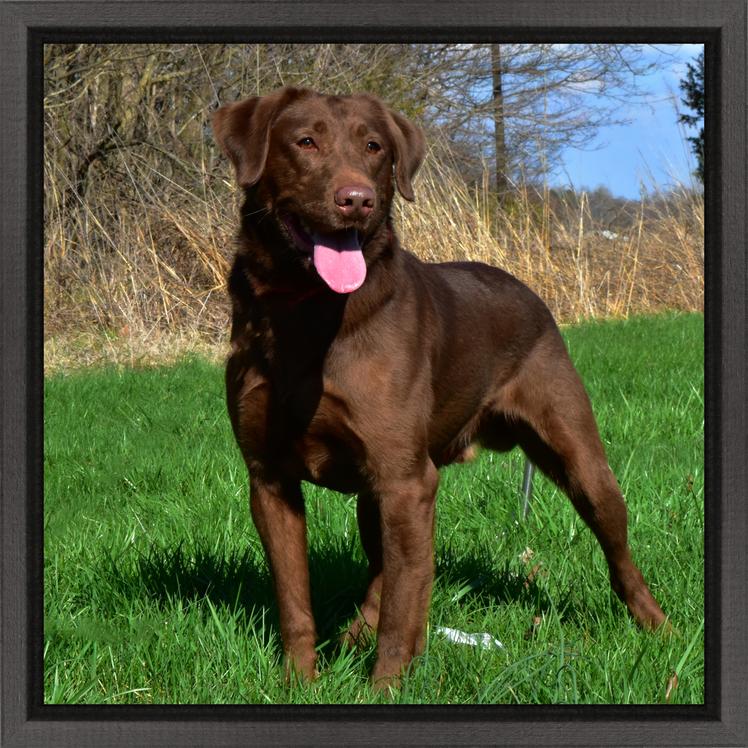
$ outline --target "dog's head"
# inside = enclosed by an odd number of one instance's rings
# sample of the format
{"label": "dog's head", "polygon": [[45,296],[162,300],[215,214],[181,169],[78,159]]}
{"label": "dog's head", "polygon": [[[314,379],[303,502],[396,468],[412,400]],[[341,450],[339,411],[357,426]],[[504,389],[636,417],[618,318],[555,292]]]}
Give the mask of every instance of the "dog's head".
{"label": "dog's head", "polygon": [[220,107],[212,120],[216,140],[235,166],[238,183],[253,195],[254,208],[272,221],[281,239],[310,270],[314,269],[330,288],[339,293],[349,293],[362,285],[366,275],[366,242],[388,218],[395,183],[404,199],[414,200],[412,179],[424,157],[425,141],[420,129],[370,95],[326,96],[305,89],[284,88],[273,93]]}

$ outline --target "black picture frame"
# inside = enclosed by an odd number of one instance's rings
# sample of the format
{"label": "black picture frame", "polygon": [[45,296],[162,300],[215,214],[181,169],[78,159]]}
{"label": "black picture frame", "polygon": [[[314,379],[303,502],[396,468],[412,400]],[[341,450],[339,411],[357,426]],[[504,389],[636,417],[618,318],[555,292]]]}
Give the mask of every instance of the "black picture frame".
{"label": "black picture frame", "polygon": [[[747,745],[748,728],[744,698],[748,659],[746,454],[746,163],[746,0],[606,0],[508,1],[406,2],[371,0],[364,4],[316,0],[266,0],[238,2],[94,2],[1,2],[0,7],[2,250],[1,344],[2,392],[2,447],[0,468],[2,553],[2,745],[110,746],[121,745],[349,744],[510,745]],[[706,303],[705,326],[706,394],[706,693],[704,706],[421,706],[230,706],[52,706],[42,704],[42,456],[43,434],[42,304],[42,201],[41,50],[46,41],[147,41],[182,41],[557,41],[705,43],[706,71]]]}

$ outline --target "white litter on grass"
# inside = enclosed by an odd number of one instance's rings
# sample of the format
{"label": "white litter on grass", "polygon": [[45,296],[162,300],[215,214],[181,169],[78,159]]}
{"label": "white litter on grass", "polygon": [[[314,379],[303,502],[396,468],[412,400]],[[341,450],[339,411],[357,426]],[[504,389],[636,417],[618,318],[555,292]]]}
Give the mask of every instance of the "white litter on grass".
{"label": "white litter on grass", "polygon": [[465,644],[472,646],[478,646],[482,648],[504,648],[504,644],[488,633],[481,633],[473,634],[458,630],[446,627],[438,626],[435,631],[454,643]]}
{"label": "white litter on grass", "polygon": [[522,563],[526,564],[532,559],[534,555],[534,551],[528,546],[518,557]]}

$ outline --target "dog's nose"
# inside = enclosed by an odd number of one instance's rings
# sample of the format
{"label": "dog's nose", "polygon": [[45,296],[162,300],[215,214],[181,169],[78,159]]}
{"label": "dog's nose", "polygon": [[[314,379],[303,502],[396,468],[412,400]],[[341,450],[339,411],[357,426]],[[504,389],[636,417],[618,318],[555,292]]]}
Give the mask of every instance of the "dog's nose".
{"label": "dog's nose", "polygon": [[343,215],[353,218],[365,218],[370,214],[374,207],[375,195],[372,189],[368,187],[359,185],[340,187],[335,193],[334,199],[336,204]]}

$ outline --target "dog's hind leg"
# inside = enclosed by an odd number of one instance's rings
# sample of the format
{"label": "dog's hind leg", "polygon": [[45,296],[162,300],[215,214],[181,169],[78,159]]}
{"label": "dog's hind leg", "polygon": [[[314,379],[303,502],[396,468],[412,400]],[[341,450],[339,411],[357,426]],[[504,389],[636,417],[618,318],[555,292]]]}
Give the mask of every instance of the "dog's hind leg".
{"label": "dog's hind leg", "polygon": [[581,517],[593,531],[606,557],[613,589],[639,624],[648,629],[658,628],[665,620],[665,616],[646,584],[641,573],[632,560],[627,537],[627,511],[620,488],[608,464],[586,391],[567,354],[561,336],[555,330],[536,345],[513,380],[503,389],[504,414],[514,421],[514,431],[518,442],[530,459],[567,493]]}
{"label": "dog's hind leg", "polygon": [[382,584],[382,536],[379,506],[374,496],[365,492],[358,495],[357,506],[357,517],[361,541],[368,560],[368,587],[359,613],[352,623],[343,638],[344,643],[352,646],[360,643],[369,635],[375,634],[378,625]]}

